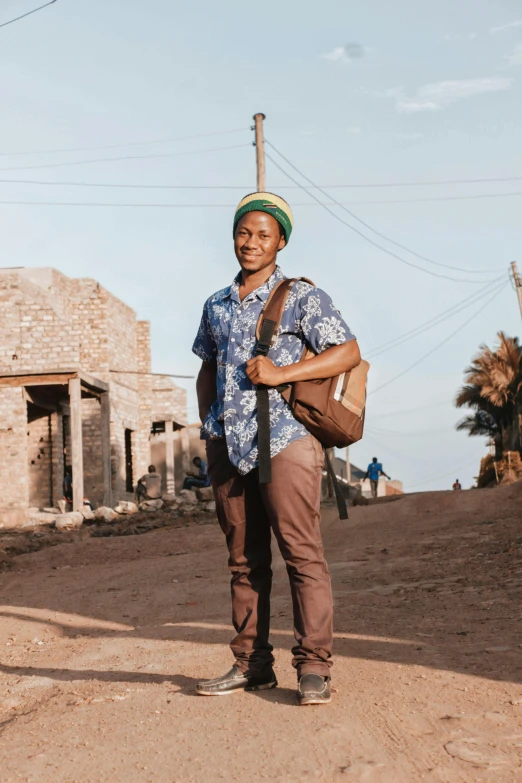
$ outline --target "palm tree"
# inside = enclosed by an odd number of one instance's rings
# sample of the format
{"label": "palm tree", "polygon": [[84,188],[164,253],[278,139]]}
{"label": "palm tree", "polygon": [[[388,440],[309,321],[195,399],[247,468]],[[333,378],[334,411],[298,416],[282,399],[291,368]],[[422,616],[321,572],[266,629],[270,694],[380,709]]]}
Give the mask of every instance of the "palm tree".
{"label": "palm tree", "polygon": [[522,451],[521,425],[522,413],[522,351],[517,338],[509,338],[502,332],[498,333],[499,344],[497,350],[493,352],[487,345],[481,345],[479,353],[465,371],[466,384],[459,392],[456,399],[456,407],[468,407],[475,410],[475,414],[464,418],[457,425],[457,430],[467,430],[469,435],[489,435],[495,443],[495,458],[500,459],[504,451]]}

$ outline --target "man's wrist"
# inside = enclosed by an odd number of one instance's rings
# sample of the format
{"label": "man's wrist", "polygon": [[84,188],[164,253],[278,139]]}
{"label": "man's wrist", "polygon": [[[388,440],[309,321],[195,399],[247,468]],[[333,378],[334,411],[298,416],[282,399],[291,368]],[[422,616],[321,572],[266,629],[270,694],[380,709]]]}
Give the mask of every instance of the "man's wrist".
{"label": "man's wrist", "polygon": [[278,368],[280,372],[280,376],[279,385],[287,384],[292,381],[291,373],[291,369],[292,365],[283,366]]}

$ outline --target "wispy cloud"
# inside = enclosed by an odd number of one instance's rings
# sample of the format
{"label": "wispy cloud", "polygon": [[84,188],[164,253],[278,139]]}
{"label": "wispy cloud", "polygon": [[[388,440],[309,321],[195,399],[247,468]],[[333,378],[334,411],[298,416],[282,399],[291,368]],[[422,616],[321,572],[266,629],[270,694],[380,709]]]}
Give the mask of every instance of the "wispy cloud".
{"label": "wispy cloud", "polygon": [[494,35],[508,31],[513,28],[522,27],[522,19],[517,19],[503,25],[491,27],[488,32],[492,35]]}
{"label": "wispy cloud", "polygon": [[330,52],[321,55],[322,58],[332,61],[348,63],[356,59],[359,59],[363,57],[365,53],[364,47],[354,41],[343,46],[336,47]]}
{"label": "wispy cloud", "polygon": [[443,109],[461,100],[486,93],[509,90],[512,84],[512,79],[496,77],[462,80],[450,80],[427,84],[419,88],[413,96],[406,95],[403,87],[392,88],[384,93],[385,97],[395,99],[396,110],[401,113],[435,112]]}
{"label": "wispy cloud", "polygon": [[476,39],[478,34],[475,32],[468,32],[466,33],[449,33],[444,36],[444,40],[449,41],[472,40]]}
{"label": "wispy cloud", "polygon": [[505,59],[508,61],[509,65],[513,66],[522,65],[522,42],[515,47],[515,48],[511,54],[506,55]]}
{"label": "wispy cloud", "polygon": [[424,138],[424,134],[420,132],[412,132],[410,133],[401,133],[397,134],[397,138],[407,141],[417,141]]}

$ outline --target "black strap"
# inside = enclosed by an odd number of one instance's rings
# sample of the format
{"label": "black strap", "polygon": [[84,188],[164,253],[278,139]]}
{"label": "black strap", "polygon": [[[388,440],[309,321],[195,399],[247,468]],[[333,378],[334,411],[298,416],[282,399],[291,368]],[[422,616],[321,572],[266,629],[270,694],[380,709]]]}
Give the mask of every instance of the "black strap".
{"label": "black strap", "polygon": [[327,469],[327,471],[333,486],[340,520],[344,520],[348,519],[348,515],[347,504],[338,480],[330,460],[327,449],[324,450],[325,456],[325,462]]}
{"label": "black strap", "polygon": [[270,433],[270,421],[269,394],[267,386],[258,386],[256,391],[258,426],[258,453],[259,475],[259,484],[266,484],[271,483],[272,478],[271,471]]}
{"label": "black strap", "polygon": [[[258,429],[258,453],[259,475],[259,483],[264,484],[271,483],[271,469],[270,436],[271,438],[270,425],[269,390],[267,386],[258,385],[256,390]],[[269,351],[276,326],[276,321],[267,319],[264,319],[262,324],[259,338],[256,347],[254,355],[261,355],[266,356]]]}

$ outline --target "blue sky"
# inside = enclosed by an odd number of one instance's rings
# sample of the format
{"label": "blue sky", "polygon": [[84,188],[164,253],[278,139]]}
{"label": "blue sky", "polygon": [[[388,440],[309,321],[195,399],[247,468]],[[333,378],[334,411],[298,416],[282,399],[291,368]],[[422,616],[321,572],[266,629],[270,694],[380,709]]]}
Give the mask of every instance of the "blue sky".
{"label": "blue sky", "polygon": [[[189,351],[205,297],[230,281],[236,270],[231,241],[233,205],[255,186],[255,157],[249,128],[254,111],[266,113],[266,137],[317,185],[333,185],[522,177],[520,130],[522,115],[522,10],[519,2],[418,2],[285,2],[261,7],[238,2],[192,3],[59,0],[40,12],[0,29],[1,84],[0,179],[120,184],[240,186],[236,189],[123,189],[0,182],[0,201],[170,205],[197,204],[196,208],[52,206],[0,203],[3,266],[54,266],[69,275],[94,277],[152,322],[154,371],[196,374],[199,364]],[[267,185],[294,204],[295,231],[280,260],[286,274],[308,276],[329,292],[358,337],[364,355],[478,293],[497,290],[490,280],[506,272],[520,248],[520,197],[490,197],[494,194],[522,192],[522,181],[410,187],[325,189],[374,229],[431,260],[466,270],[457,272],[432,265],[380,239],[335,207],[337,214],[409,262],[453,279],[431,276],[383,253],[331,216],[267,161]],[[428,331],[372,359],[366,439],[352,449],[352,460],[363,466],[376,454],[388,473],[413,489],[447,488],[457,476],[469,487],[485,449],[483,441],[453,431],[461,414],[451,406],[464,369],[481,342],[493,343],[498,329],[520,335],[520,318],[514,293],[509,284],[488,305],[488,295]],[[76,152],[25,154],[14,153],[94,147],[176,138],[230,130],[234,133],[162,143]],[[25,0],[3,0],[0,23],[39,5]],[[455,332],[446,343],[396,381],[378,390]],[[52,164],[116,157],[128,159],[57,166]],[[190,413],[195,418],[194,384],[188,381]],[[488,198],[436,200],[451,197],[488,194]],[[474,320],[464,323],[487,303]]]}

